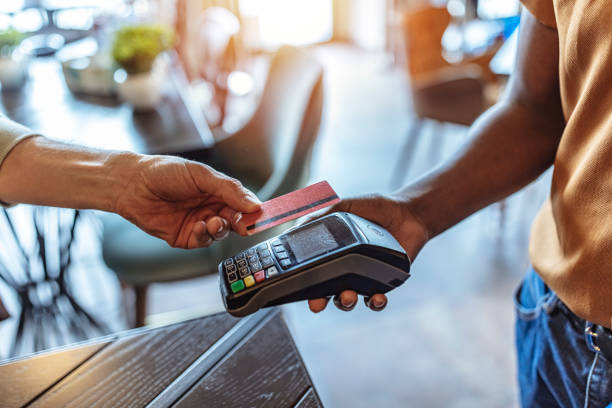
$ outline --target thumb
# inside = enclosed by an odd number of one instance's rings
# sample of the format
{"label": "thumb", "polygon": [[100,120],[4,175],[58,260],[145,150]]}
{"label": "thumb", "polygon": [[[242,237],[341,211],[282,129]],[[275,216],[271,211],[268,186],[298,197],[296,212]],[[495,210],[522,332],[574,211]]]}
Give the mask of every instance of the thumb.
{"label": "thumb", "polygon": [[187,167],[200,191],[214,195],[222,199],[226,205],[238,211],[247,213],[259,211],[261,203],[254,193],[244,187],[238,180],[217,171],[208,166],[193,162],[188,162]]}

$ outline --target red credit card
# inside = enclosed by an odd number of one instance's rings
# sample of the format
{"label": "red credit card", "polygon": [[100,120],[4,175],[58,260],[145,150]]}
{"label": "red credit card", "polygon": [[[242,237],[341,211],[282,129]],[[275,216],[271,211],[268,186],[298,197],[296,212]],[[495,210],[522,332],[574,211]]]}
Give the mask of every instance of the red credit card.
{"label": "red credit card", "polygon": [[265,230],[334,204],[341,201],[337,194],[325,180],[312,185],[272,199],[262,203],[260,211],[253,213],[243,214],[243,219],[247,227],[247,234],[251,235]]}

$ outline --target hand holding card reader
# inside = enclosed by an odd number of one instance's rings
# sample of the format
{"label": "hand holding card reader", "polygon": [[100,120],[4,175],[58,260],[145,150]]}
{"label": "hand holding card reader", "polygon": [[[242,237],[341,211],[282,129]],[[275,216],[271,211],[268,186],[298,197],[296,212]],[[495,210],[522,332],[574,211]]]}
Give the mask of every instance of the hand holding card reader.
{"label": "hand holding card reader", "polygon": [[291,229],[280,235],[223,261],[219,266],[221,292],[227,311],[234,316],[244,316],[255,312],[261,308],[296,301],[335,295],[347,289],[354,290],[359,294],[370,296],[376,293],[385,293],[400,285],[409,277],[410,261],[404,250],[387,230],[354,214],[337,212]]}

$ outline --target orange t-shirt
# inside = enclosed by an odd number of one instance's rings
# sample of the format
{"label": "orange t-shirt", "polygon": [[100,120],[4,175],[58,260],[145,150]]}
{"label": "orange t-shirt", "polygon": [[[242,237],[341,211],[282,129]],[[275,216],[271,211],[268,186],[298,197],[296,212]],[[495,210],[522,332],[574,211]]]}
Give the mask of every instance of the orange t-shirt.
{"label": "orange t-shirt", "polygon": [[555,159],[550,197],[539,212],[532,228],[529,253],[534,268],[572,311],[582,318],[612,329],[612,3],[608,0],[521,0],[526,8],[543,24],[557,31],[559,39],[559,73],[561,101],[566,124]]}

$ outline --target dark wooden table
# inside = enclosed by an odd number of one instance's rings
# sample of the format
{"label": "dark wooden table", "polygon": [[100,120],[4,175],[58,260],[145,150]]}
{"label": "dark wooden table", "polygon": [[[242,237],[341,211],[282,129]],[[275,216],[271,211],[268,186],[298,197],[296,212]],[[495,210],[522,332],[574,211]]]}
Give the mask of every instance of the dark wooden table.
{"label": "dark wooden table", "polygon": [[164,100],[152,111],[135,112],[128,104],[123,104],[117,98],[76,95],[70,92],[65,82],[60,62],[53,57],[32,59],[29,69],[29,78],[21,89],[14,91],[3,91],[0,110],[8,117],[45,135],[52,138],[98,148],[127,150],[148,154],[181,154],[211,150],[214,144],[214,138],[202,115],[198,116],[189,100],[184,81],[176,71],[171,69],[173,75],[167,79],[164,91]]}
{"label": "dark wooden table", "polygon": [[278,309],[266,309],[244,319],[237,319],[223,313],[156,328],[137,329],[28,357],[0,363],[0,407],[7,407],[204,407],[318,407],[322,405],[306,369]]}

